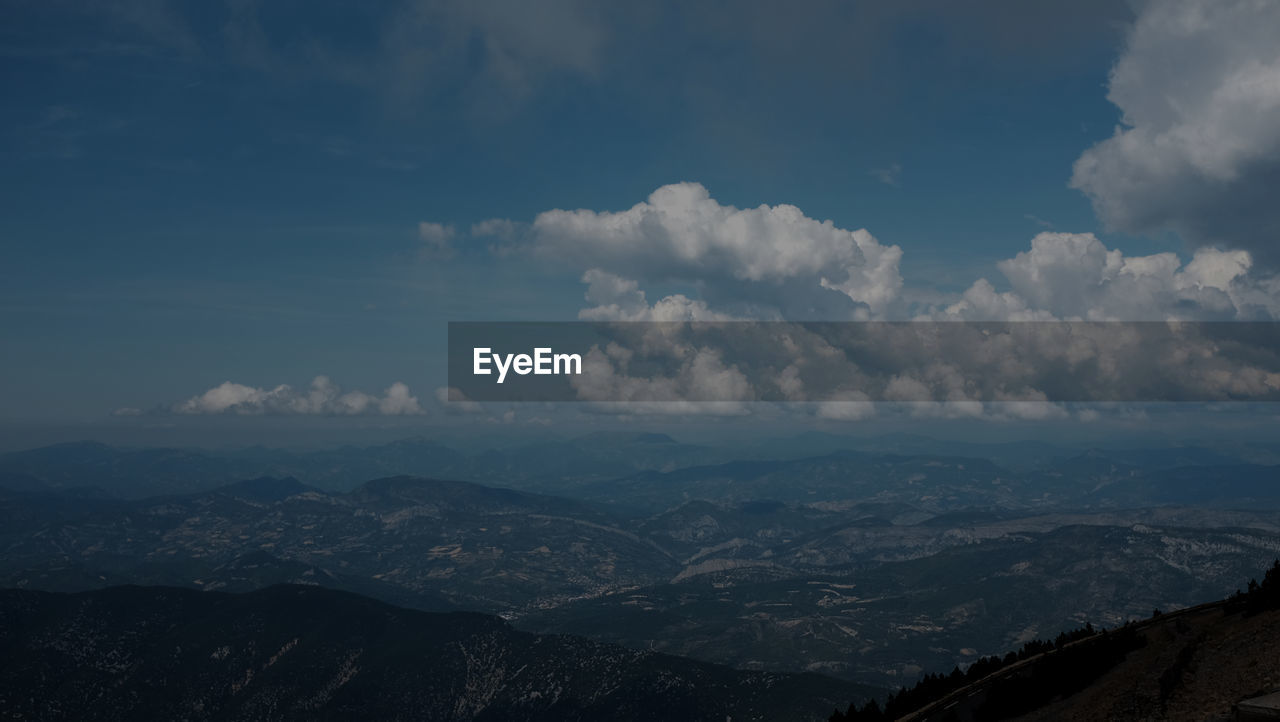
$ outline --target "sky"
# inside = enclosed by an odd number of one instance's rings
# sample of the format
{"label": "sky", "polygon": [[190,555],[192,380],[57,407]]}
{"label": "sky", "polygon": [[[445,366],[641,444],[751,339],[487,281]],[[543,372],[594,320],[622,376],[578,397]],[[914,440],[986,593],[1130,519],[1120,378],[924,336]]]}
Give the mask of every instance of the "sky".
{"label": "sky", "polygon": [[[441,403],[447,321],[754,318],[801,320],[928,319],[1269,320],[1280,312],[1277,182],[1280,172],[1280,4],[1254,0],[990,2],[975,8],[941,0],[628,3],[413,0],[365,3],[0,0],[0,332],[0,419],[10,430],[26,424],[186,423],[190,415],[410,417],[450,425],[459,412]],[[542,410],[478,411],[476,418],[546,422]]]}

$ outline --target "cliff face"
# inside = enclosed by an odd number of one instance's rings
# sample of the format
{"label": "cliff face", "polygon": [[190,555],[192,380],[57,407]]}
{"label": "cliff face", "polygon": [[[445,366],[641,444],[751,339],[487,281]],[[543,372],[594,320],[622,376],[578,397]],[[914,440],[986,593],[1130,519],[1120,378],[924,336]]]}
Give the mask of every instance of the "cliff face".
{"label": "cliff face", "polygon": [[819,719],[845,695],[862,696],[858,686],[814,675],[778,675],[748,672],[563,636],[541,636],[518,632],[496,617],[467,613],[428,613],[402,609],[351,594],[313,587],[279,586],[243,595],[153,587],[118,587],[73,595],[9,590],[0,592],[0,709],[5,717],[28,719],[254,719],[577,720],[756,720]]}

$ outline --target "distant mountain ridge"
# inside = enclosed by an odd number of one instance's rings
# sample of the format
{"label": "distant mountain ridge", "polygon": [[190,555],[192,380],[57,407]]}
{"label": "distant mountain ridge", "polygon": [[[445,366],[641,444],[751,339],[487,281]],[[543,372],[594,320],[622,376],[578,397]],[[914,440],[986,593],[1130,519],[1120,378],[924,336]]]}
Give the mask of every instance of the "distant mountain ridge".
{"label": "distant mountain ridge", "polygon": [[665,434],[601,432],[570,440],[466,454],[423,437],[412,437],[370,447],[345,446],[327,450],[300,452],[262,447],[220,452],[174,448],[119,448],[94,442],[74,442],[0,454],[0,488],[32,490],[96,486],[124,498],[193,493],[256,477],[293,477],[319,489],[346,491],[369,479],[402,475],[430,476],[508,485],[517,484],[533,490],[552,490],[575,484],[628,475],[644,469],[666,469],[724,460],[721,452],[695,445],[681,444]]}
{"label": "distant mountain ridge", "polygon": [[303,452],[263,447],[215,451],[184,448],[123,448],[85,440],[0,454],[0,489],[34,491],[97,487],[102,493],[128,498],[194,493],[257,477],[293,477],[311,486],[331,491],[346,491],[369,479],[402,475],[456,479],[578,497],[592,493],[590,485],[615,479],[642,478],[694,468],[728,467],[773,464],[792,466],[801,460],[843,456],[931,458],[996,465],[1008,477],[1045,480],[1055,473],[1083,471],[1086,464],[1137,467],[1147,474],[1182,467],[1266,466],[1280,463],[1280,445],[1245,444],[1228,452],[1191,446],[1146,449],[1075,450],[1042,442],[967,443],[941,441],[907,434],[857,438],[812,432],[740,446],[717,447],[683,443],[666,434],[644,432],[597,432],[578,437],[465,453],[421,435],[365,447],[351,445]]}

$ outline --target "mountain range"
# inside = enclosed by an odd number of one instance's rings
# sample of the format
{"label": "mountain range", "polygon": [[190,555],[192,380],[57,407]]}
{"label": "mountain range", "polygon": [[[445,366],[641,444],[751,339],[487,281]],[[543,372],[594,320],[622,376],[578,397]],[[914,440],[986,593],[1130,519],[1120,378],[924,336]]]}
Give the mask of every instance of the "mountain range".
{"label": "mountain range", "polygon": [[[1148,470],[1094,455],[1072,457],[1029,473],[966,457],[919,457],[843,452],[822,457],[729,463],[631,475],[617,481],[617,501],[609,500],[600,481],[578,484],[579,499],[456,481],[402,476],[374,479],[346,491],[325,490],[293,478],[259,478],[192,493],[125,499],[50,485],[0,492],[0,586],[76,592],[122,584],[158,584],[205,590],[247,591],[278,583],[318,584],[425,611],[464,609],[499,615],[531,633],[567,633],[749,669],[777,672],[811,670],[888,688],[909,682],[926,670],[954,665],[1089,621],[1109,625],[1156,607],[1173,608],[1221,595],[1280,550],[1280,523],[1268,508],[1270,467],[1241,465],[1257,473],[1234,475],[1208,465],[1209,483],[1197,485],[1187,467]],[[1155,483],[1182,475],[1194,483],[1169,485],[1165,499],[1202,498],[1208,489],[1223,495],[1195,505],[1137,506]]]}

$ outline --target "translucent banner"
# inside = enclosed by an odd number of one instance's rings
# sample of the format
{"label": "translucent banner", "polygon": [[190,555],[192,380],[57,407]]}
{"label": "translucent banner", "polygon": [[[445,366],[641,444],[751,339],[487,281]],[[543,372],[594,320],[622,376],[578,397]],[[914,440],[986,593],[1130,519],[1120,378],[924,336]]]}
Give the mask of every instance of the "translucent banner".
{"label": "translucent banner", "polygon": [[452,401],[632,402],[824,402],[829,401],[912,402],[1195,402],[1280,400],[1280,323],[1090,322],[706,322],[634,323],[574,322],[450,322],[447,361]]}

